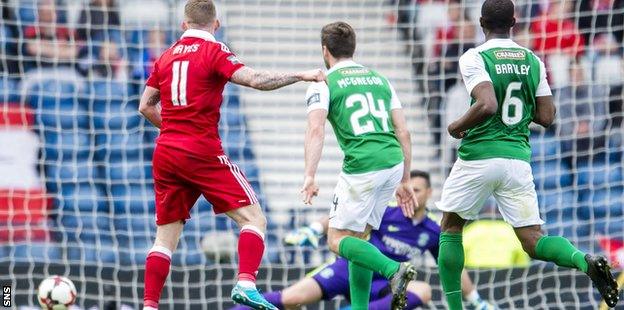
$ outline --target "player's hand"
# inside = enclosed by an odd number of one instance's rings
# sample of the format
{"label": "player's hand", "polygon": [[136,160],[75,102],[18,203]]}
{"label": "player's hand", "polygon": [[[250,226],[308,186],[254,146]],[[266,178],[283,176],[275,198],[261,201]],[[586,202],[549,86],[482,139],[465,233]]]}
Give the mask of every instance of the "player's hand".
{"label": "player's hand", "polygon": [[450,124],[447,129],[449,133],[452,137],[457,139],[461,139],[465,136],[466,132],[467,131],[462,131],[458,130],[457,124],[458,123],[454,122]]}
{"label": "player's hand", "polygon": [[318,185],[316,183],[314,178],[312,177],[306,176],[304,179],[304,183],[300,192],[302,194],[302,198],[304,203],[310,205],[312,204],[312,199],[313,197],[318,195],[319,189]]}
{"label": "player's hand", "polygon": [[408,181],[406,182],[401,182],[399,186],[396,191],[396,195],[397,201],[404,215],[411,218],[414,214],[414,210],[418,205],[418,203],[414,192]]}
{"label": "player's hand", "polygon": [[319,69],[314,69],[312,70],[304,71],[300,73],[300,77],[302,81],[315,82],[322,82],[326,80],[326,76],[323,70]]}
{"label": "player's hand", "polygon": [[300,228],[293,232],[288,233],[283,240],[284,244],[290,245],[305,246],[310,246],[315,249],[318,248],[319,242],[321,235],[319,234],[313,229],[310,227],[306,226]]}

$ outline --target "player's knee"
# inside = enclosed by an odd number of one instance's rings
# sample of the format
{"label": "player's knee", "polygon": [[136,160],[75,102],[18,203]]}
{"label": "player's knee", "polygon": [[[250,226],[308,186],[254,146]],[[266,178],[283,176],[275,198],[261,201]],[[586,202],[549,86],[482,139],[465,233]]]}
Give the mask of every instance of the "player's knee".
{"label": "player's knee", "polygon": [[183,221],[178,221],[176,222],[170,223],[158,226],[155,239],[154,246],[161,246],[166,248],[173,252],[177,247],[178,242],[182,231],[184,226]]}
{"label": "player's knee", "polygon": [[253,205],[251,206],[237,209],[234,211],[227,214],[241,227],[248,225],[254,226],[262,231],[266,231],[267,221],[262,211],[258,205]]}
{"label": "player's knee", "polygon": [[339,255],[340,241],[341,243],[342,237],[340,236],[328,236],[328,241],[327,239],[329,249],[334,253]]}
{"label": "player's knee", "polygon": [[298,291],[289,290],[287,291],[285,290],[282,294],[282,304],[283,304],[285,308],[292,308],[297,307],[303,304],[305,300],[305,296],[304,292]]}
{"label": "player's knee", "polygon": [[430,302],[432,298],[432,289],[430,285],[424,282],[418,281],[412,281],[408,284],[407,291],[418,296],[422,303],[426,304]]}
{"label": "player's knee", "polygon": [[536,259],[536,250],[535,252],[536,244],[537,242],[532,239],[523,239],[525,240],[520,240],[523,249],[531,258]]}
{"label": "player's knee", "polygon": [[452,213],[444,213],[443,216],[441,223],[441,229],[443,232],[450,233],[462,233],[463,229],[464,226],[466,221],[460,217],[456,214]]}
{"label": "player's knee", "polygon": [[516,234],[521,244],[524,251],[532,258],[536,259],[536,248],[538,241],[543,235],[539,228],[521,228],[516,230]]}
{"label": "player's knee", "polygon": [[264,214],[260,213],[254,218],[250,220],[250,224],[255,226],[262,230],[262,231],[266,231],[267,221],[266,216],[265,218]]}
{"label": "player's knee", "polygon": [[[307,304],[313,302],[320,300],[321,296],[320,289],[316,292],[318,290],[307,286],[299,286],[295,285],[294,287],[289,287],[282,291],[281,298],[282,303],[286,309],[298,309],[302,306]],[[304,282],[300,282],[300,284]]]}

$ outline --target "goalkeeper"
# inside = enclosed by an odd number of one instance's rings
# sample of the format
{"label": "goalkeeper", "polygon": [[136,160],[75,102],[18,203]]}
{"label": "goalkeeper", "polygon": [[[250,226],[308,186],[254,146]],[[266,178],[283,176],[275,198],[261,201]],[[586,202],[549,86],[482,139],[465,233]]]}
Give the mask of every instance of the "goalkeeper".
{"label": "goalkeeper", "polygon": [[[374,245],[385,255],[399,262],[409,261],[413,256],[429,251],[436,259],[438,254],[438,240],[440,233],[440,226],[427,216],[425,207],[432,192],[428,173],[415,170],[410,173],[411,179],[410,184],[413,189],[418,201],[413,217],[409,218],[405,217],[400,209],[393,203],[386,209],[379,230],[371,231],[370,242]],[[329,300],[339,295],[349,298],[348,263],[344,258],[339,258],[333,263],[321,266],[312,272],[310,276],[281,291],[269,292],[264,294],[265,298],[280,309],[289,309],[324,300]],[[287,244],[318,246],[319,238],[327,229],[327,218],[320,222],[316,222],[289,235],[284,239]],[[369,310],[390,309],[392,294],[390,294],[389,281],[379,274],[375,274],[371,286]],[[429,302],[431,298],[431,286],[425,282],[413,281],[408,284],[407,293],[407,309],[413,309]],[[475,309],[484,310],[497,308],[482,300],[469,277],[466,271],[462,275],[462,288],[464,297]],[[249,309],[240,306],[231,310]]]}

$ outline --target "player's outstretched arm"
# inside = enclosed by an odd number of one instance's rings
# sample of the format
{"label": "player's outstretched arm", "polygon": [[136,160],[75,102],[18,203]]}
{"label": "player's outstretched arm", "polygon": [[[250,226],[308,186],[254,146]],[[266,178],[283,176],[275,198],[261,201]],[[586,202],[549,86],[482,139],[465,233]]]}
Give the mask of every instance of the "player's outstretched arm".
{"label": "player's outstretched arm", "polygon": [[553,96],[541,96],[536,98],[536,110],[535,115],[533,121],[538,124],[546,128],[550,126],[554,121],[556,113],[556,108],[553,100]]}
{"label": "player's outstretched arm", "polygon": [[160,128],[162,121],[159,104],[160,100],[160,92],[158,89],[148,86],[145,89],[140,101],[139,108],[139,112],[152,123],[155,127]]}
{"label": "player's outstretched arm", "polygon": [[397,201],[406,217],[412,217],[414,213],[414,207],[418,204],[412,188],[410,184],[411,156],[411,136],[408,130],[403,110],[399,108],[391,111],[393,125],[396,137],[401,145],[404,158],[404,167],[403,176],[400,184],[396,191]]}
{"label": "player's outstretched arm", "polygon": [[498,108],[498,104],[493,86],[491,82],[487,81],[486,82],[482,82],[475,86],[472,91],[471,95],[476,101],[464,115],[457,120],[451,123],[448,127],[449,134],[455,138],[462,139],[466,131],[478,125],[496,113]]}
{"label": "player's outstretched arm", "polygon": [[304,174],[304,183],[301,192],[305,204],[312,204],[312,198],[317,195],[319,189],[315,181],[315,176],[321,156],[324,142],[325,132],[325,123],[328,115],[328,111],[323,109],[319,109],[308,112],[308,123],[305,137],[304,150],[305,165]]}
{"label": "player's outstretched arm", "polygon": [[290,73],[284,73],[265,71],[256,70],[246,66],[236,71],[231,77],[230,81],[237,84],[253,88],[259,90],[267,91],[277,89],[300,81],[321,82],[325,80],[325,75],[323,71],[319,69]]}

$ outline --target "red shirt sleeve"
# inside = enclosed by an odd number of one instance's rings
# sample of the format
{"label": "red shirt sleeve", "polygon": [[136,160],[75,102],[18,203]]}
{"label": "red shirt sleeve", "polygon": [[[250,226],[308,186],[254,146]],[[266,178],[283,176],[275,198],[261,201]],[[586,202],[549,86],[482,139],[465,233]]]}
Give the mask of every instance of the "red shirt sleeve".
{"label": "red shirt sleeve", "polygon": [[24,37],[29,39],[34,38],[37,36],[37,31],[36,27],[32,26],[29,26],[25,28],[24,33]]}
{"label": "red shirt sleeve", "polygon": [[57,39],[61,40],[68,41],[73,37],[73,32],[68,29],[69,28],[63,27],[59,27],[57,30],[56,35],[57,33]]}
{"label": "red shirt sleeve", "polygon": [[226,45],[218,41],[218,44],[213,55],[212,67],[214,72],[228,81],[233,74],[233,73],[245,65],[238,59],[236,55],[232,53]]}
{"label": "red shirt sleeve", "polygon": [[158,60],[156,60],[153,65],[153,69],[151,73],[146,82],[146,85],[157,89],[160,89],[159,82]]}

